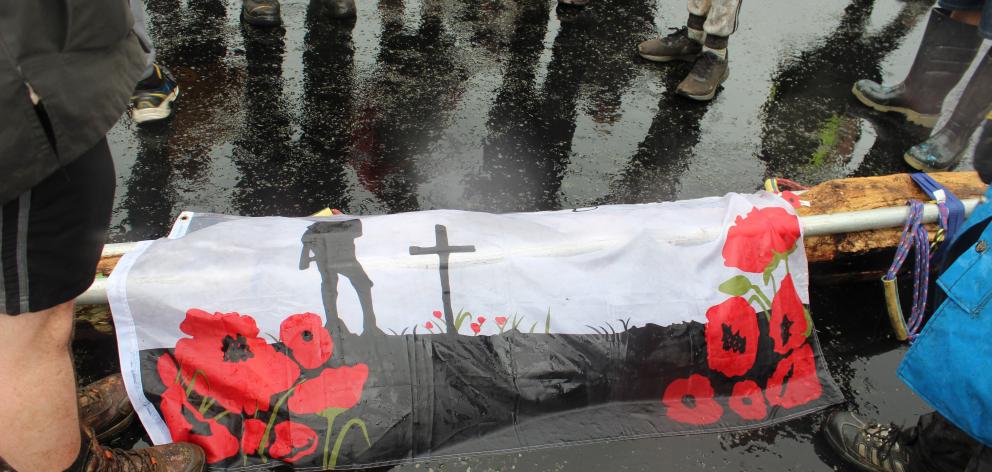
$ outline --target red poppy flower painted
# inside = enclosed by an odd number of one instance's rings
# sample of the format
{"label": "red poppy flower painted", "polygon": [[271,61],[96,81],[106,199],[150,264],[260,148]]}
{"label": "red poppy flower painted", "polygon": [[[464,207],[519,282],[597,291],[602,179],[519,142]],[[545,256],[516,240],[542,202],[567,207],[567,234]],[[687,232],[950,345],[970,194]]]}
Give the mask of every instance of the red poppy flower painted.
{"label": "red poppy flower painted", "polygon": [[744,217],[738,216],[729,231],[722,252],[725,266],[734,267],[746,272],[761,273],[773,259],[775,253],[785,253],[792,249],[800,235],[799,219],[785,209],[777,207],[759,209],[755,208]]}
{"label": "red poppy flower painted", "polygon": [[436,310],[434,311],[433,312],[433,316],[438,319],[442,319],[443,315],[441,311]]}
{"label": "red poppy flower painted", "polygon": [[742,418],[748,420],[760,420],[765,418],[767,414],[767,408],[761,388],[757,383],[751,380],[743,380],[734,385],[731,396],[728,400],[729,407]]}
{"label": "red poppy flower painted", "polygon": [[[258,336],[259,331],[253,318],[235,313],[209,313],[195,308],[187,312],[185,320],[179,325],[181,330],[193,338],[181,338],[176,344],[175,355],[182,369],[183,378],[201,395],[215,399],[221,406],[235,413],[245,412],[250,415],[257,410],[267,410],[272,396],[291,387],[300,374],[300,369],[290,358],[277,351]],[[195,372],[196,382],[192,381]]]}
{"label": "red poppy flower painted", "polygon": [[710,369],[729,377],[741,376],[748,372],[754,364],[758,349],[759,330],[756,312],[743,297],[733,297],[707,310],[705,332],[708,364]]}
{"label": "red poppy flower painted", "polygon": [[471,330],[477,335],[481,332],[481,327],[479,323],[471,323],[470,326]]}
{"label": "red poppy flower painted", "polygon": [[723,413],[723,408],[714,399],[714,391],[709,379],[701,375],[694,374],[685,379],[678,379],[669,384],[664,393],[662,400],[667,409],[667,414],[671,419],[683,423],[697,425],[711,424],[719,420]]}
{"label": "red poppy flower painted", "polygon": [[293,463],[316,451],[318,444],[318,434],[304,424],[288,421],[284,421],[273,428],[275,435],[275,440],[268,450],[269,454],[273,457],[288,462]]}
{"label": "red poppy flower painted", "polygon": [[243,452],[248,455],[255,454],[257,451],[266,427],[266,423],[261,420],[253,419],[246,419],[243,424],[241,441]]}
{"label": "red poppy flower painted", "polygon": [[780,361],[766,385],[766,393],[769,404],[790,408],[802,405],[819,398],[822,393],[822,387],[816,371],[814,354],[812,348],[809,344],[804,344],[787,357]]}
{"label": "red poppy flower painted", "polygon": [[507,321],[507,317],[497,316],[499,317],[495,317],[495,322],[497,326],[501,327],[505,326],[505,325]]}
{"label": "red poppy flower painted", "polygon": [[771,312],[770,332],[775,352],[785,355],[805,342],[808,329],[808,320],[805,314],[804,307],[795,288],[791,273],[783,279],[781,285],[772,302]]}
{"label": "red poppy flower painted", "polygon": [[307,369],[313,369],[322,365],[330,358],[333,351],[333,342],[331,336],[324,328],[322,319],[318,315],[311,313],[289,315],[280,325],[280,339],[290,351],[291,356],[302,366]]}
{"label": "red poppy flower painted", "polygon": [[794,193],[790,191],[783,191],[780,195],[783,199],[790,203],[794,208],[799,208],[802,206],[802,202],[800,201],[799,196]]}
{"label": "red poppy flower painted", "polygon": [[223,425],[216,420],[206,418],[189,402],[182,384],[174,381],[177,377],[177,368],[171,356],[164,354],[158,360],[158,373],[167,387],[161,398],[160,408],[166,425],[174,442],[188,442],[198,445],[205,450],[207,463],[215,463],[236,455],[240,447],[239,440]]}
{"label": "red poppy flower painted", "polygon": [[432,322],[429,321],[425,323],[425,328],[429,330],[433,329],[434,326]]}
{"label": "red poppy flower painted", "polygon": [[483,316],[479,316],[477,319],[477,321],[480,326],[486,322],[487,318]]}
{"label": "red poppy flower painted", "polygon": [[288,402],[289,410],[297,414],[314,414],[322,412],[330,408],[341,409],[351,408],[357,404],[360,399],[364,385],[368,377],[368,367],[364,363],[355,365],[324,369],[319,376],[299,384]]}

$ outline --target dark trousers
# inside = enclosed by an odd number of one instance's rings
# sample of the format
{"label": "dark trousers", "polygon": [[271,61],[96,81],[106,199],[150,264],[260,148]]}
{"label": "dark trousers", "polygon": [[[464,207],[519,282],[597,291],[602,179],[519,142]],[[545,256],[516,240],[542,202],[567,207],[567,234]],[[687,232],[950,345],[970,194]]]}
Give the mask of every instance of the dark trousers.
{"label": "dark trousers", "polygon": [[907,444],[911,457],[911,472],[985,472],[992,471],[992,448],[986,447],[952,424],[938,413],[934,412],[920,417],[916,426],[908,432]]}

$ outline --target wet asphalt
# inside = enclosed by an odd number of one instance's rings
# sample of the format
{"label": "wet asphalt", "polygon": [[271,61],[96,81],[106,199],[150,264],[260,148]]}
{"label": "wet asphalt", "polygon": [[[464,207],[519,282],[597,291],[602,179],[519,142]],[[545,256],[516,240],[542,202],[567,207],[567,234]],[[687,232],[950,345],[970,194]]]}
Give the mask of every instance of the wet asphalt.
{"label": "wet asphalt", "polygon": [[[559,11],[553,2],[498,0],[359,0],[356,21],[328,19],[318,0],[283,0],[283,28],[264,30],[241,26],[237,0],[147,0],[159,61],[174,71],[182,90],[172,120],[139,127],[125,117],[109,134],[119,176],[111,234],[113,242],[163,237],[180,210],[192,210],[251,215],[304,216],[327,206],[358,215],[445,208],[498,212],[550,210],[603,204],[649,202],[754,191],[767,176],[788,177],[810,185],[832,178],[910,171],[900,158],[907,147],[926,138],[928,131],[864,108],[849,93],[859,77],[898,81],[910,67],[930,3],[911,0],[770,0],[743,3],[739,30],[730,40],[731,76],[712,103],[692,102],[672,93],[691,65],[650,63],[636,57],[636,43],[684,24],[684,1],[594,0],[586,9]],[[394,470],[649,471],[663,470],[792,471],[847,470],[816,432],[824,414],[816,414],[752,432],[631,441],[398,467]],[[813,287],[812,312],[832,371],[854,410],[907,426],[928,409],[894,375],[905,348],[890,339],[879,287],[873,284]],[[116,369],[112,338],[81,326],[75,349],[83,381]],[[124,447],[145,444],[138,425],[115,443]]]}

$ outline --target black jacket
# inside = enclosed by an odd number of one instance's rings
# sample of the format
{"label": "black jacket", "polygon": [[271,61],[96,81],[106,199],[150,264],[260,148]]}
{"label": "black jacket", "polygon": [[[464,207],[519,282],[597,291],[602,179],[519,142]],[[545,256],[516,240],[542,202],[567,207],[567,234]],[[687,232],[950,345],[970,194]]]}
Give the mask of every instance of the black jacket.
{"label": "black jacket", "polygon": [[[94,146],[118,120],[127,107],[130,96],[145,67],[143,48],[132,31],[133,21],[127,0],[0,0],[0,204],[13,199]],[[55,145],[53,149],[30,98],[27,83],[41,98],[41,103],[50,123]]]}

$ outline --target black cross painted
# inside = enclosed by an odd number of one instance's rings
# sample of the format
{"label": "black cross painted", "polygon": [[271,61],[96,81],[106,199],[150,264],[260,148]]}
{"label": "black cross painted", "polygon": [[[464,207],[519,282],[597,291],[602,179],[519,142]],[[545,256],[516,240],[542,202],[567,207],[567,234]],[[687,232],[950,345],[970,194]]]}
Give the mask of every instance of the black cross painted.
{"label": "black cross painted", "polygon": [[436,245],[432,247],[425,247],[411,246],[408,252],[412,255],[438,255],[440,260],[440,277],[442,292],[442,299],[447,333],[452,334],[456,334],[454,322],[454,317],[451,302],[449,271],[449,258],[451,253],[475,252],[475,246],[449,246],[446,227],[443,225],[435,225],[436,241]]}

